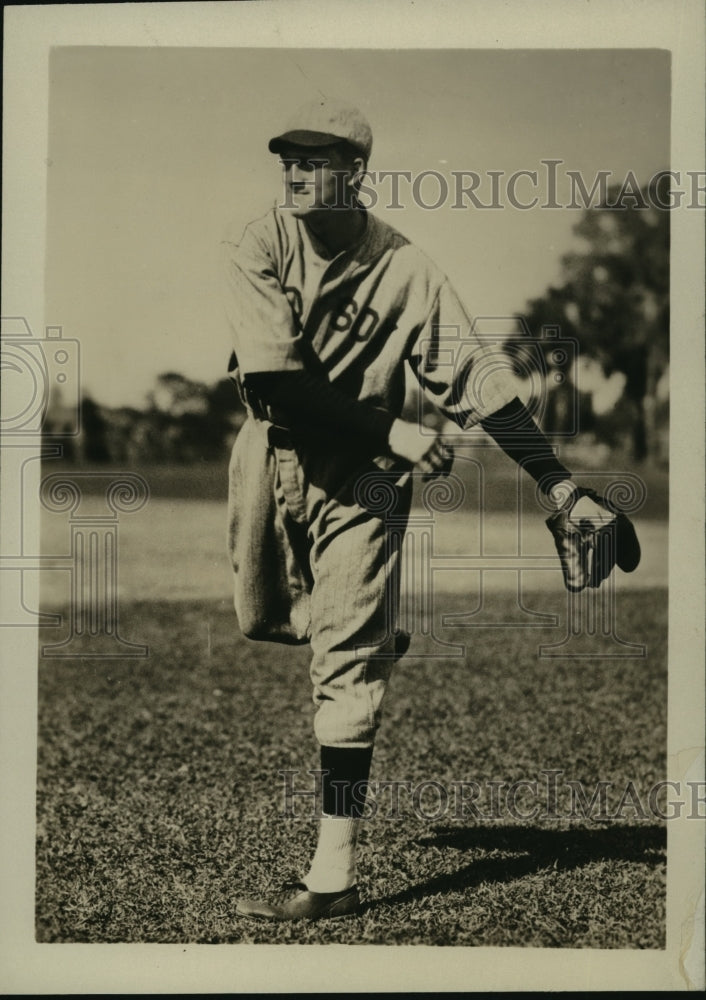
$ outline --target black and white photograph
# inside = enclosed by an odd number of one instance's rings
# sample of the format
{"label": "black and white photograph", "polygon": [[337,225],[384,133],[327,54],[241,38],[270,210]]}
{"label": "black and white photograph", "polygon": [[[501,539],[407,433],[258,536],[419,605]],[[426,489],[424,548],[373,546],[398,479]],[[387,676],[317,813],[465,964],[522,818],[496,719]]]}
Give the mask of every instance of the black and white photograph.
{"label": "black and white photograph", "polygon": [[704,292],[703,19],[697,3],[525,3],[263,3],[48,5],[46,23],[31,6],[6,9],[2,355],[2,702],[4,991],[11,992],[299,992],[704,989],[704,891]]}

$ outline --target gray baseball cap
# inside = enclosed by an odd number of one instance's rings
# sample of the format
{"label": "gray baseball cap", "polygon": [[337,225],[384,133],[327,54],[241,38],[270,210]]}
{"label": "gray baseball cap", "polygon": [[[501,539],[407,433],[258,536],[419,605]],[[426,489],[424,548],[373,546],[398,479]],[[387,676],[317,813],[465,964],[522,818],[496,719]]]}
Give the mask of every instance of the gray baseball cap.
{"label": "gray baseball cap", "polygon": [[357,107],[338,100],[319,98],[300,107],[291,118],[281,134],[272,138],[268,145],[269,151],[277,154],[285,143],[313,148],[331,145],[343,141],[350,143],[368,160],[372,149],[372,130],[367,120]]}

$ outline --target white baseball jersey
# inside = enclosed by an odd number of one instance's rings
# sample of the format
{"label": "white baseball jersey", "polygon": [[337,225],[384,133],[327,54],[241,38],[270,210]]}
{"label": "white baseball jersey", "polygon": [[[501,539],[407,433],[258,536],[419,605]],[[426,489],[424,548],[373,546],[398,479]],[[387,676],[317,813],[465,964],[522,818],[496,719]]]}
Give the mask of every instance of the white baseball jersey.
{"label": "white baseball jersey", "polygon": [[227,284],[226,305],[241,377],[249,373],[293,370],[322,365],[330,380],[348,394],[399,415],[405,396],[405,361],[409,363],[429,399],[449,418],[465,429],[502,407],[516,395],[516,388],[471,333],[471,321],[452,287],[434,263],[395,229],[368,213],[365,232],[356,245],[330,259],[302,221],[275,208],[248,226],[239,240],[229,233],[223,244]]}

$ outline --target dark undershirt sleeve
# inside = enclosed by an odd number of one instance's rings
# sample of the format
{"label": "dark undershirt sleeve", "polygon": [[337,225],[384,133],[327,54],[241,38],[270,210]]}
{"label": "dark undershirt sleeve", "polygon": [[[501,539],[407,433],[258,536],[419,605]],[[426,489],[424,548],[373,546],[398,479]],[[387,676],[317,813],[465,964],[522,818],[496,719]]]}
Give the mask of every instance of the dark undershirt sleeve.
{"label": "dark undershirt sleeve", "polygon": [[519,398],[515,397],[511,402],[481,421],[481,426],[512,459],[524,468],[539,484],[545,495],[554,484],[571,477],[571,473],[559,462],[549,442]]}
{"label": "dark undershirt sleeve", "polygon": [[388,451],[388,439],[394,418],[389,412],[348,396],[324,377],[305,370],[295,371],[247,374],[244,381],[248,390],[254,391],[261,400],[274,409],[283,411],[287,416],[287,426],[294,430],[304,427],[324,429],[339,429],[370,440]]}

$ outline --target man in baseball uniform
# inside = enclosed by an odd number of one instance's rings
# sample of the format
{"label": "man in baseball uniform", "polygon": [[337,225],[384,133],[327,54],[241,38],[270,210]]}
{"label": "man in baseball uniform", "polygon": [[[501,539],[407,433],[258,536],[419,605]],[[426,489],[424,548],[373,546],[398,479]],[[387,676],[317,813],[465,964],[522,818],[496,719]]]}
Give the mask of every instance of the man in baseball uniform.
{"label": "man in baseball uniform", "polygon": [[[356,839],[387,680],[409,641],[395,630],[394,613],[399,595],[400,523],[410,508],[412,467],[431,475],[448,473],[454,455],[441,437],[401,419],[407,365],[435,406],[462,430],[479,424],[552,495],[560,499],[575,488],[495,359],[471,335],[471,320],[446,278],[430,260],[397,231],[364,209],[357,195],[372,149],[371,127],[356,107],[322,98],[300,109],[286,128],[268,144],[284,165],[284,194],[281,202],[240,232],[228,232],[222,244],[226,310],[234,341],[233,372],[249,414],[234,445],[229,476],[229,540],[235,580],[235,607],[242,632],[254,640],[311,644],[315,734],[321,751],[323,809],[317,846],[309,871],[274,900],[239,900],[237,913],[259,919],[322,918],[355,913],[361,905],[356,884]],[[434,346],[447,327],[462,330],[453,378],[439,363]],[[583,497],[583,514],[605,517],[607,512]],[[375,485],[387,491],[384,511],[376,500]],[[397,530],[387,527],[393,508]]]}

